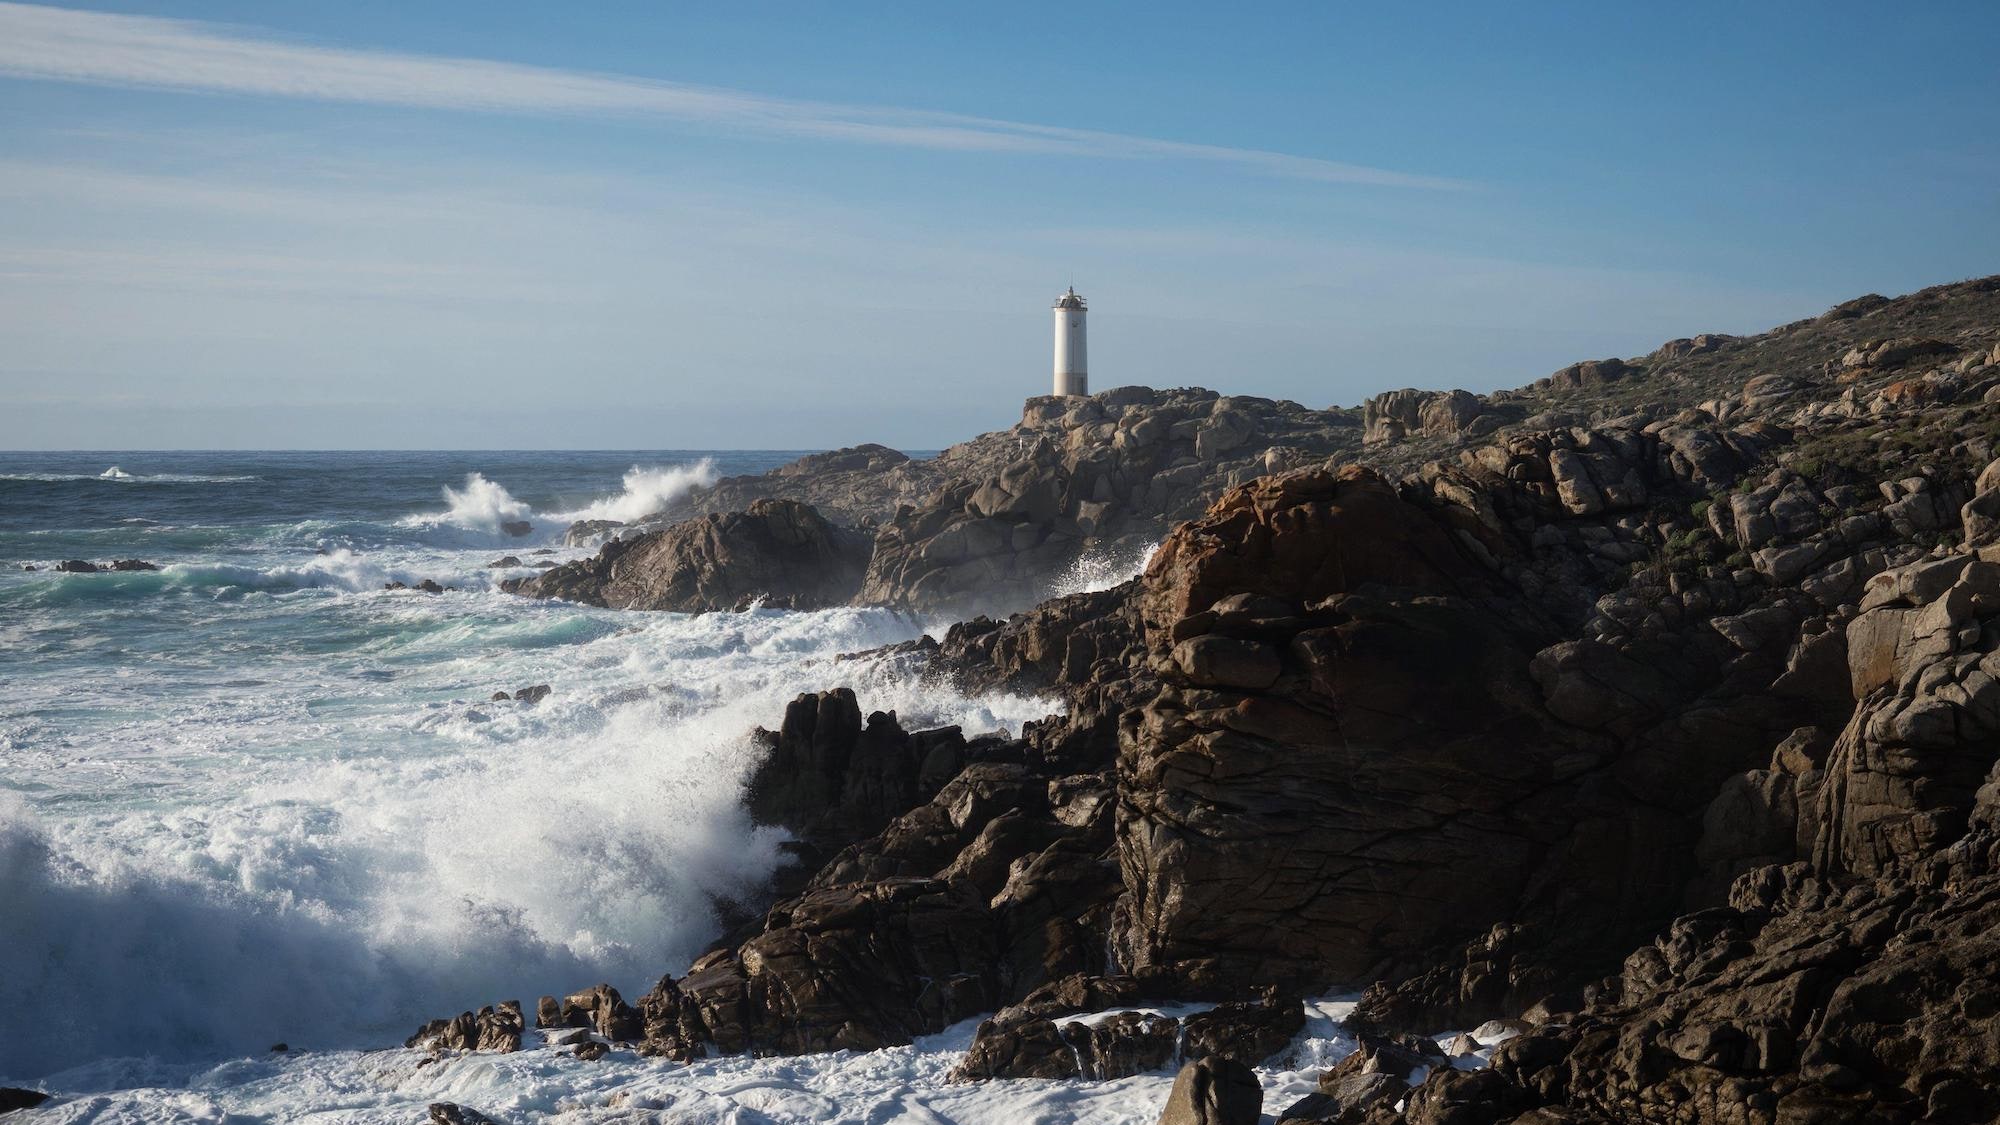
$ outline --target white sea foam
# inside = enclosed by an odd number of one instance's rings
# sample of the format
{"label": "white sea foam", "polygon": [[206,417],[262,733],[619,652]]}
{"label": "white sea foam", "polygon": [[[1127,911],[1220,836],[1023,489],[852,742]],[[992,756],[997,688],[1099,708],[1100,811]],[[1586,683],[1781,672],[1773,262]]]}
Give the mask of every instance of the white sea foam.
{"label": "white sea foam", "polygon": [[460,490],[444,485],[442,492],[448,507],[440,519],[450,525],[469,530],[497,532],[503,522],[523,520],[532,514],[529,505],[513,497],[506,488],[477,472],[467,474],[464,487]]}
{"label": "white sea foam", "polygon": [[483,567],[463,573],[445,570],[436,555],[422,557],[385,551],[366,554],[349,549],[337,549],[296,562],[261,566],[218,562],[171,563],[151,571],[103,572],[85,575],[62,575],[50,571],[44,581],[47,595],[39,602],[76,601],[175,591],[285,592],[298,590],[379,591],[393,581],[415,586],[427,578],[483,589],[491,585],[490,573]]}
{"label": "white sea foam", "polygon": [[[15,798],[0,814],[0,1079],[33,1080],[77,1060],[146,1055],[195,1061],[257,1051],[274,1040],[309,1047],[367,1047],[399,1042],[423,1017],[608,980],[635,995],[665,972],[680,972],[716,930],[711,898],[748,892],[777,862],[777,837],[749,823],[739,789],[756,756],[749,729],[775,723],[796,691],[853,685],[867,708],[897,709],[911,726],[955,722],[976,733],[1046,714],[1047,703],[1012,697],[971,702],[860,662],[833,663],[834,654],[911,637],[912,623],[880,610],[632,616],[471,593],[442,599],[320,590],[266,599],[241,626],[285,630],[278,651],[212,660],[206,652],[108,667],[28,706],[131,712],[79,739],[46,724],[8,730],[10,780],[33,793],[34,811]],[[556,689],[538,706],[486,701],[491,692],[537,682]],[[378,574],[341,571],[360,561],[331,555],[306,564],[363,587]],[[170,713],[130,704],[173,684]],[[338,619],[301,632],[334,609]]]}
{"label": "white sea foam", "polygon": [[[29,1121],[222,1121],[238,1114],[261,1120],[337,1120],[347,1125],[401,1125],[419,1119],[430,1101],[452,1100],[509,1121],[545,1121],[570,1125],[637,1125],[668,1120],[699,1125],[916,1122],[926,1125],[1015,1125],[1022,1122],[1147,1125],[1157,1120],[1172,1083],[1173,1067],[1109,1081],[1000,1080],[956,1085],[948,1077],[975,1035],[975,1019],[905,1047],[782,1058],[721,1057],[682,1064],[642,1059],[622,1048],[593,1063],[545,1046],[542,1034],[530,1030],[520,1053],[463,1055],[421,1066],[427,1056],[417,1051],[333,1052],[250,1058],[201,1071],[137,1062],[96,1065],[54,1075],[51,1085],[83,1094],[66,1109],[55,1106],[28,1114]],[[1318,1075],[1354,1049],[1354,1038],[1338,1024],[1354,1006],[1351,996],[1308,1001],[1306,1026],[1288,1047],[1256,1069],[1272,1117],[1315,1089]]]}

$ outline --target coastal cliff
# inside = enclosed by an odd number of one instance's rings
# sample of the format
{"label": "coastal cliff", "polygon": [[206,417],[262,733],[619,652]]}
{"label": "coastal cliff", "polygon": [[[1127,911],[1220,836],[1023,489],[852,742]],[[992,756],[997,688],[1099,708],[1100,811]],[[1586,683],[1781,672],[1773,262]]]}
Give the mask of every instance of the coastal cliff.
{"label": "coastal cliff", "polygon": [[[1282,1119],[1373,1123],[1991,1121],[2000,1110],[2000,334],[2000,277],[1851,303],[1759,336],[1677,339],[1643,358],[1581,362],[1513,393],[1391,392],[1350,413],[1179,390],[1031,401],[1022,424],[919,465],[870,454],[832,510],[874,521],[859,601],[931,610],[1030,600],[1084,552],[1160,545],[1141,575],[1119,586],[953,627],[941,641],[890,654],[964,690],[1040,691],[1065,708],[1009,737],[909,730],[836,682],[813,685],[786,714],[750,791],[753,814],[790,830],[810,857],[763,914],[630,1006],[613,991],[544,999],[541,1013],[679,1059],[708,1051],[776,1053],[885,1047],[988,1011],[962,1077],[1104,1077],[1162,1066],[1189,1040],[1205,1055],[1253,1063],[1285,1046],[1302,994],[1366,987],[1351,1021],[1364,1047]],[[1484,1068],[1442,1066],[1409,1037],[1509,1019]],[[1060,1016],[1161,999],[1222,1001],[1207,1017],[1066,1025]],[[702,494],[725,505],[833,487],[783,470]]]}

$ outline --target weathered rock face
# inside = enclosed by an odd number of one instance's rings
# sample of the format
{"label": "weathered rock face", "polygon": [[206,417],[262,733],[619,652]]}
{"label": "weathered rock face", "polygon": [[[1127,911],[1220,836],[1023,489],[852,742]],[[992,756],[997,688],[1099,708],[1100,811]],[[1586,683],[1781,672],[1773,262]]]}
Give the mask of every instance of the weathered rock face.
{"label": "weathered rock face", "polygon": [[405,1046],[442,1050],[474,1050],[504,1053],[519,1050],[525,1025],[520,1002],[506,1001],[498,1005],[484,1007],[478,1013],[466,1012],[456,1017],[429,1021],[406,1041]]}
{"label": "weathered rock face", "polygon": [[1358,447],[1360,434],[1351,415],[1263,399],[1224,397],[1200,390],[1157,391],[1127,386],[1089,398],[1032,398],[1000,459],[949,481],[922,504],[898,510],[881,528],[860,601],[920,609],[976,611],[1019,608],[1043,599],[1066,569],[1085,557],[1131,557],[1134,562],[1176,520],[1196,515],[1219,490],[1278,469],[1310,464]]}
{"label": "weathered rock face", "polygon": [[754,602],[792,609],[810,609],[846,603],[859,585],[870,553],[866,535],[830,524],[809,506],[786,500],[759,500],[742,512],[706,516],[631,539],[607,543],[594,558],[569,563],[531,578],[508,580],[502,588],[524,596],[562,599],[609,608],[676,611],[692,613],[743,608]]}
{"label": "weathered rock face", "polygon": [[1601,386],[1639,373],[1643,368],[1620,359],[1612,358],[1575,363],[1562,369],[1536,384],[1537,388],[1555,390],[1569,390]]}
{"label": "weathered rock face", "polygon": [[1383,393],[1365,400],[1362,405],[1363,442],[1369,444],[1390,442],[1418,436],[1451,437],[1462,435],[1476,437],[1495,432],[1508,417],[1503,411],[1468,391],[1428,392],[1411,388]]}
{"label": "weathered rock face", "polygon": [[[1478,1120],[1609,1119],[1708,1122],[1850,1121],[1988,1122],[2000,1111],[2000,1003],[1984,996],[2000,973],[2000,942],[1993,929],[2000,906],[2000,694],[1993,659],[2000,646],[2000,551],[1937,554],[1878,573],[1848,590],[1833,632],[1801,635],[1799,648],[1831,636],[1846,717],[1839,732],[1804,726],[1776,744],[1768,765],[1727,779],[1705,815],[1697,855],[1737,875],[1725,901],[1677,920],[1568,1012],[1545,1008],[1546,1027],[1499,1047]],[[1441,989],[1467,994],[1519,964],[1533,943],[1514,931],[1498,930],[1468,949],[1462,975]],[[1371,992],[1362,1013],[1377,1024],[1424,1027],[1437,1009],[1409,1003],[1438,982]],[[1413,1095],[1403,1120],[1419,1121],[1424,1100]]]}
{"label": "weathered rock face", "polygon": [[1859,702],[1830,754],[1818,760],[1779,753],[1761,788],[1781,796],[1758,807],[1779,862],[1740,875],[1725,906],[1683,917],[1592,994],[1581,1016],[1505,1045],[1495,1055],[1495,1068],[1541,1103],[1581,1106],[1610,1115],[1709,1122],[1836,1121],[1990,1121],[2000,1114],[2000,825],[2000,692],[1993,665],[2000,642],[2000,560],[1958,556],[1878,575],[1849,628],[1849,664]]}
{"label": "weathered rock face", "polygon": [[1156,973],[1151,975],[1104,977],[1077,975],[1048,983],[982,1023],[954,1077],[964,1081],[997,1078],[1115,1078],[1157,1069],[1178,1061],[1210,1057],[1226,1058],[1248,1066],[1259,1064],[1286,1047],[1305,1025],[1302,1003],[1297,996],[1268,991],[1255,1001],[1225,1003],[1184,1019],[1132,1010],[1090,1023],[1060,1019],[1073,1014],[1101,1012],[1125,1004],[1186,999],[1193,983],[1177,975]]}
{"label": "weathered rock face", "polygon": [[893,713],[872,712],[864,723],[854,692],[843,688],[823,693],[801,695],[788,706],[779,732],[756,732],[768,752],[751,778],[747,799],[752,815],[761,823],[783,826],[792,833],[802,875],[812,872],[840,849],[879,832],[893,819],[933,796],[962,769],[968,746],[956,727],[906,734]]}
{"label": "weathered rock face", "polygon": [[[1553,892],[1601,932],[1628,935],[1671,914],[1673,905],[1647,905],[1628,889],[1671,879],[1660,856],[1687,842],[1667,811],[1696,809],[1727,768],[1697,768],[1641,805],[1608,781],[1649,767],[1646,722],[1691,693],[1612,652],[1536,656],[1558,636],[1554,618],[1503,594],[1502,560],[1520,561],[1521,549],[1461,507],[1420,507],[1365,470],[1270,479],[1236,491],[1166,541],[1147,571],[1141,602],[1148,648],[1166,689],[1125,728],[1119,760],[1119,847],[1130,929],[1116,936],[1125,965],[1210,964],[1227,979],[1317,987],[1360,978],[1522,911]],[[1614,726],[1616,735],[1566,723],[1556,710]]]}
{"label": "weathered rock face", "polygon": [[995,1005],[998,991],[993,975],[996,938],[988,908],[965,886],[922,878],[890,878],[813,890],[772,907],[759,933],[735,948],[718,949],[700,958],[683,978],[665,978],[639,1003],[644,1053],[685,1060],[698,1057],[710,1046],[729,1053],[789,1054],[889,1046],[941,1029]]}

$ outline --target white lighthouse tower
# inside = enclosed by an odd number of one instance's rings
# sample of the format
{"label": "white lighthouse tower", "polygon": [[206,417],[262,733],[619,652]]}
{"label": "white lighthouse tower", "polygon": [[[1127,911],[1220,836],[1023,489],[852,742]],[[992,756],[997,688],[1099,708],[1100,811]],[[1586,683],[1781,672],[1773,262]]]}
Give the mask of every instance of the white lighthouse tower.
{"label": "white lighthouse tower", "polygon": [[1058,297],[1053,306],[1054,337],[1053,394],[1057,396],[1088,396],[1086,356],[1086,303],[1071,287],[1065,294]]}

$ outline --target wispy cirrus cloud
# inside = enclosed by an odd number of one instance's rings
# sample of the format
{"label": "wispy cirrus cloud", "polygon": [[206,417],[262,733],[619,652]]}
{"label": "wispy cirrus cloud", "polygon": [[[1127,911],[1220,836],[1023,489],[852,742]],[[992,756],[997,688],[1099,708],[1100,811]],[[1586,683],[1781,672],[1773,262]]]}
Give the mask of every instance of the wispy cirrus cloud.
{"label": "wispy cirrus cloud", "polygon": [[1231,165],[1264,174],[1325,182],[1421,189],[1463,189],[1464,181],[1276,152],[902,108],[847,105],[774,97],[736,90],[477,59],[301,44],[205,23],[0,2],[0,76],[205,93],[248,95],[490,113],[637,116],[722,129],[738,134],[967,152],[1038,154],[1120,159],[1174,159]]}

